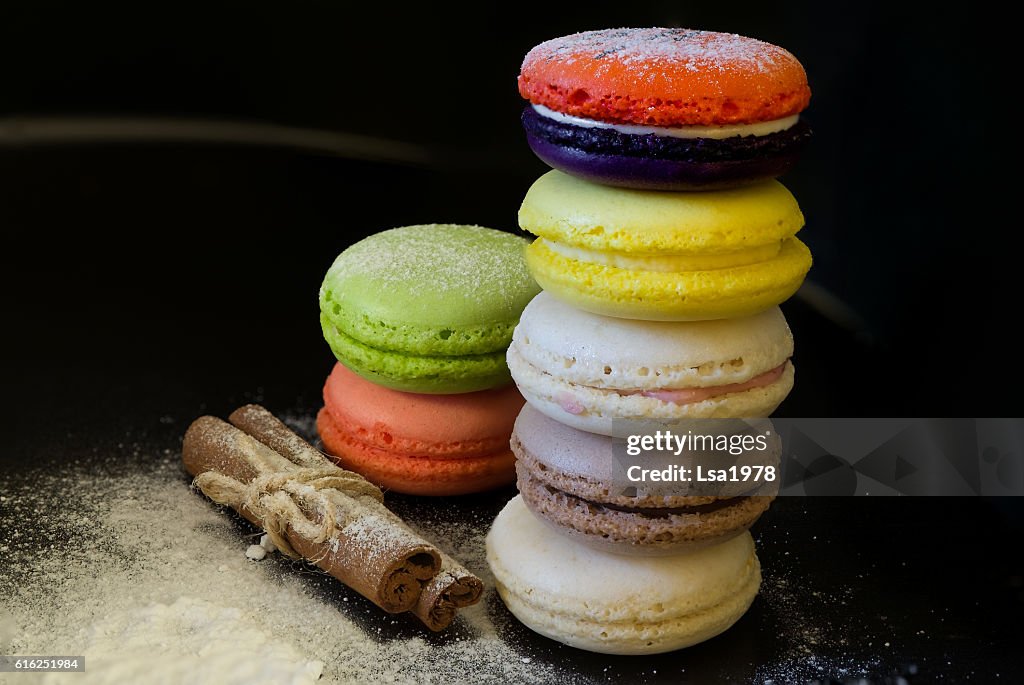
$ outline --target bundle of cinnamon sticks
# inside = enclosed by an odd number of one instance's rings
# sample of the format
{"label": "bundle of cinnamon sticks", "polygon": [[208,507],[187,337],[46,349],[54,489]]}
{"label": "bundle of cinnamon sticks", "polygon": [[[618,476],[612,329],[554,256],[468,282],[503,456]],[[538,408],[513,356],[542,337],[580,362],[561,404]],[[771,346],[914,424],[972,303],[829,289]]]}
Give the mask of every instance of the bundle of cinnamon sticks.
{"label": "bundle of cinnamon sticks", "polygon": [[260,405],[246,405],[231,413],[227,423],[213,416],[202,416],[189,427],[183,442],[183,461],[196,486],[216,502],[228,505],[254,524],[265,529],[283,553],[311,561],[389,613],[411,612],[433,631],[440,631],[452,623],[458,609],[478,602],[483,590],[482,582],[457,562],[415,533],[383,504],[383,493],[356,473],[341,469]]}

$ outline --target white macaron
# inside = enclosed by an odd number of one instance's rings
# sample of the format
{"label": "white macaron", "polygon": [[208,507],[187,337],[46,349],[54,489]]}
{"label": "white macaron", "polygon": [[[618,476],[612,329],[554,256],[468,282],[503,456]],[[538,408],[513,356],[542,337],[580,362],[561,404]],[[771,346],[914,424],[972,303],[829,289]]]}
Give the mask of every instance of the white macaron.
{"label": "white macaron", "polygon": [[665,423],[702,418],[756,418],[769,416],[791,391],[794,378],[792,334],[778,306],[748,317],[708,321],[680,322],[642,321],[607,317],[575,309],[543,291],[527,306],[515,330],[507,358],[514,380],[528,402],[549,417],[584,431],[619,436],[637,432],[640,422],[652,420]]}

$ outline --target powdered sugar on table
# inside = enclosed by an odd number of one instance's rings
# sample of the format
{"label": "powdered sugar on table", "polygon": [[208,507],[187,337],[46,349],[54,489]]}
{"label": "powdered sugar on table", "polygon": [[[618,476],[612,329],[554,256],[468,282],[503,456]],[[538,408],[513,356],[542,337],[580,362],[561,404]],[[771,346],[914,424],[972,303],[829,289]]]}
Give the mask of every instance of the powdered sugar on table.
{"label": "powdered sugar on table", "polygon": [[[260,535],[238,518],[225,513],[191,490],[176,453],[167,450],[151,459],[135,459],[146,466],[128,474],[121,459],[94,462],[0,479],[0,519],[5,525],[0,535],[0,624],[1,654],[85,654],[87,673],[53,674],[32,681],[21,674],[0,674],[0,683],[187,682],[201,684],[343,682],[547,682],[553,675],[549,669],[523,663],[523,653],[501,639],[487,602],[462,610],[459,621],[441,636],[427,635],[413,618],[389,616],[333,579],[305,565],[276,557],[254,564],[244,554]],[[490,580],[483,558],[482,535],[457,550],[472,571]],[[392,623],[408,637],[382,640],[379,623]],[[442,549],[457,551],[439,540]]]}

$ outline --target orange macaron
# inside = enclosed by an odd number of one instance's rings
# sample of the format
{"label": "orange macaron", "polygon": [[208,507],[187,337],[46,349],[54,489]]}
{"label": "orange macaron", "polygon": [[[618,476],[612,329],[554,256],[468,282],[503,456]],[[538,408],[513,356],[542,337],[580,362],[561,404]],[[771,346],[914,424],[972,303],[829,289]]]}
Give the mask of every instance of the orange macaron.
{"label": "orange macaron", "polygon": [[525,401],[514,385],[476,392],[444,395],[401,392],[371,383],[338,363],[328,378],[323,391],[325,405],[317,417],[317,429],[327,453],[343,467],[358,472],[384,489],[414,495],[455,495],[484,491],[515,482],[514,456],[509,443],[515,419]]}

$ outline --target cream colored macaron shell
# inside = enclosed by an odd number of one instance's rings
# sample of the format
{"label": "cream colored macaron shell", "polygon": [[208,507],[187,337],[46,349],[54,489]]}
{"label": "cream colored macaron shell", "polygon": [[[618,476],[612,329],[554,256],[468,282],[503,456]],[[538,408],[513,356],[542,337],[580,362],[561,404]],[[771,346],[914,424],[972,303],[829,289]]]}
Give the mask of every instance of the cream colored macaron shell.
{"label": "cream colored macaron shell", "polygon": [[[652,420],[668,422],[702,418],[748,418],[769,416],[791,391],[794,377],[792,336],[782,312],[776,307],[756,315],[735,319],[692,322],[663,322],[628,320],[598,315],[576,309],[543,292],[528,304],[515,330],[507,359],[513,377],[526,400],[545,415],[578,429],[606,435],[630,434],[636,427],[629,422]],[[675,391],[712,395],[698,401],[664,401]],[[745,388],[774,370],[777,376],[769,383]]]}
{"label": "cream colored macaron shell", "polygon": [[568,540],[535,518],[517,495],[498,515],[486,539],[486,557],[496,580],[499,595],[511,611],[524,625],[547,637],[581,649],[608,654],[653,654],[671,651],[703,642],[728,629],[746,612],[758,592],[762,575],[749,532],[693,554],[662,557],[632,557],[601,552]]}

